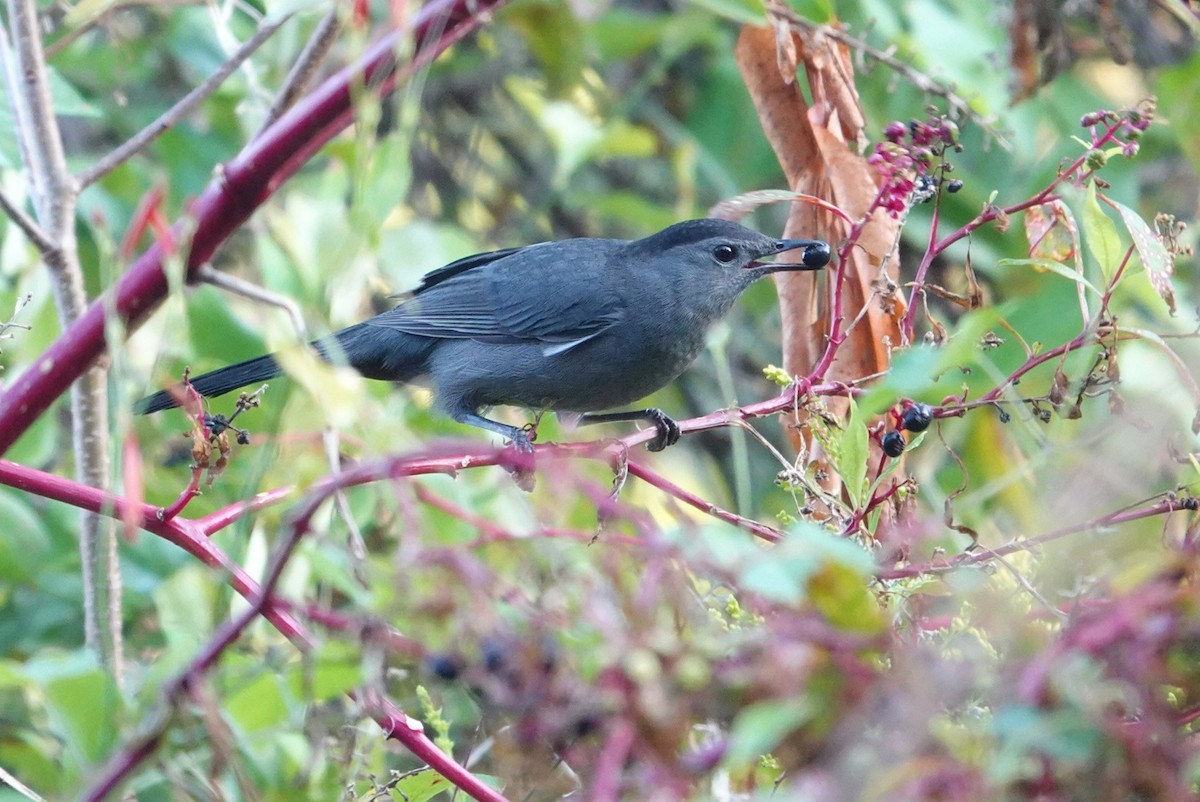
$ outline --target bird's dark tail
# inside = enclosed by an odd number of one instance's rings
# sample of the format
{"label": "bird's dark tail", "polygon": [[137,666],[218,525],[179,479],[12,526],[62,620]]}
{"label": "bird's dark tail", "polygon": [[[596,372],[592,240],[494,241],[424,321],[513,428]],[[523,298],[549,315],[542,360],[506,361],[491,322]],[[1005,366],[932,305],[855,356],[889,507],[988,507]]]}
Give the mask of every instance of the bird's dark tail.
{"label": "bird's dark tail", "polygon": [[[399,382],[408,382],[423,372],[435,341],[364,322],[347,328],[311,345],[325,361],[351,366],[368,378]],[[284,372],[273,355],[266,355],[219,369],[190,379],[191,386],[203,397],[216,397],[245,386],[279,376]],[[136,414],[147,414],[180,406],[177,398],[183,398],[182,385],[146,397],[135,403],[133,409]]]}
{"label": "bird's dark tail", "polygon": [[[282,372],[281,367],[272,355],[266,355],[219,369],[190,379],[190,384],[201,395],[205,397],[219,396],[247,385],[279,376]],[[183,385],[178,385],[172,389],[161,391],[137,401],[133,407],[134,414],[148,414],[180,406],[179,399],[183,398]]]}

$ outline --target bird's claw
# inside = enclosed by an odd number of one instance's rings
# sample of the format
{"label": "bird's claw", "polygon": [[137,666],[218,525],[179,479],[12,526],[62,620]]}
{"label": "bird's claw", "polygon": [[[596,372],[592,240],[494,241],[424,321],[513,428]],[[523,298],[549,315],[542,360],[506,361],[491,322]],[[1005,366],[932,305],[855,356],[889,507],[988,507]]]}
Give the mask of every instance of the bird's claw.
{"label": "bird's claw", "polygon": [[531,454],[534,452],[533,440],[537,433],[530,434],[523,430],[517,430],[513,435],[511,442],[512,446],[518,453]]}
{"label": "bird's claw", "polygon": [[516,430],[512,436],[511,444],[515,453],[510,459],[506,469],[510,474],[518,487],[525,492],[532,492],[535,488],[536,474],[533,469],[534,463],[534,449],[532,440],[536,435],[523,430]]}
{"label": "bird's claw", "polygon": [[649,418],[657,430],[656,437],[647,444],[647,450],[654,452],[662,451],[668,446],[676,444],[681,436],[681,430],[675,421],[660,410],[653,409],[649,411]]}

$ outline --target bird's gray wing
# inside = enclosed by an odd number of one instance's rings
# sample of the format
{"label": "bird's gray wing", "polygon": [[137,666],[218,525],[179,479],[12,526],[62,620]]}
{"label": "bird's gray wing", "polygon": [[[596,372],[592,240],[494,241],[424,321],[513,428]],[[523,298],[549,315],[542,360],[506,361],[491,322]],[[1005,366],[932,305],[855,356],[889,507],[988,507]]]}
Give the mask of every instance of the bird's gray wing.
{"label": "bird's gray wing", "polygon": [[468,339],[506,343],[543,343],[547,357],[567,351],[619,323],[623,316],[619,296],[597,279],[603,268],[609,240],[578,240],[543,244],[470,257],[433,272],[414,293],[395,308],[368,321],[373,325],[431,338]]}

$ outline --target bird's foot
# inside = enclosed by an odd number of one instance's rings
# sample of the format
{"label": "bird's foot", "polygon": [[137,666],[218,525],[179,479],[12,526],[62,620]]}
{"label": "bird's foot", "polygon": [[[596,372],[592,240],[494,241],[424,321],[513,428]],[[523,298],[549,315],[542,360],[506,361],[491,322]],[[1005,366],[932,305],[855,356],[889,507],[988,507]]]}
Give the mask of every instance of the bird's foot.
{"label": "bird's foot", "polygon": [[649,409],[647,413],[647,418],[656,428],[656,437],[647,444],[648,450],[655,452],[662,451],[668,446],[676,444],[681,436],[681,431],[677,423],[659,409]]}
{"label": "bird's foot", "polygon": [[526,492],[533,492],[536,484],[536,474],[534,470],[534,450],[533,441],[536,437],[536,431],[527,431],[528,427],[514,431],[511,441],[512,447],[515,453],[506,469],[510,474],[518,488]]}
{"label": "bird's foot", "polygon": [[527,424],[523,427],[515,431],[512,437],[511,443],[514,449],[520,453],[531,454],[535,451],[533,444],[536,440],[537,434],[536,424]]}

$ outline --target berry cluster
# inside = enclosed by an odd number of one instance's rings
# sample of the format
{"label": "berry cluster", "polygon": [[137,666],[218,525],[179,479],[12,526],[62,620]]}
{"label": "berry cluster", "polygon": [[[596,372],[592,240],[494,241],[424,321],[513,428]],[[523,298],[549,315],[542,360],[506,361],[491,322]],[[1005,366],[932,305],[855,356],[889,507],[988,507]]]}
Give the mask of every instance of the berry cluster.
{"label": "berry cluster", "polygon": [[[881,193],[879,203],[891,216],[898,217],[912,204],[929,200],[942,182],[940,175],[934,176],[935,169],[941,173],[949,172],[953,166],[940,160],[948,147],[959,151],[957,125],[944,116],[932,115],[925,121],[912,120],[907,124],[897,121],[890,122],[884,129],[885,141],[877,144],[874,152],[867,160],[881,178]],[[956,192],[963,186],[961,181],[946,182],[947,191]]]}
{"label": "berry cluster", "polygon": [[[1122,156],[1129,157],[1136,155],[1140,146],[1138,141],[1142,133],[1147,130],[1153,121],[1156,108],[1153,98],[1144,100],[1134,107],[1120,112],[1102,109],[1084,115],[1079,122],[1082,127],[1091,129],[1093,144],[1100,144],[1103,140],[1116,141],[1122,145]],[[1099,127],[1104,127],[1106,131],[1099,131]],[[1096,168],[1089,161],[1089,167]]]}
{"label": "berry cluster", "polygon": [[898,458],[903,452],[907,444],[900,430],[906,430],[916,433],[924,431],[931,425],[933,418],[933,409],[926,403],[915,403],[906,408],[899,417],[899,428],[885,433],[881,438],[880,445],[885,455],[892,458]]}

